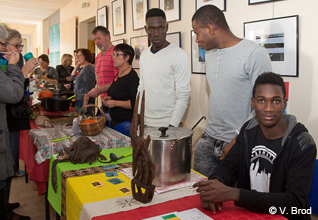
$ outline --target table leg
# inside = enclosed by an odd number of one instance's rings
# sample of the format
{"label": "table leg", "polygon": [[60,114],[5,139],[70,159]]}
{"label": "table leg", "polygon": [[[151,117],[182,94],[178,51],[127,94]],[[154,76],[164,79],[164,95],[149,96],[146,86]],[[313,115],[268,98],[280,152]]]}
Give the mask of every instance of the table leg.
{"label": "table leg", "polygon": [[26,167],[26,164],[25,166],[25,183],[28,183],[28,175]]}
{"label": "table leg", "polygon": [[46,190],[45,195],[45,210],[46,220],[50,220],[50,210],[49,205],[50,205],[47,197],[48,193]]}

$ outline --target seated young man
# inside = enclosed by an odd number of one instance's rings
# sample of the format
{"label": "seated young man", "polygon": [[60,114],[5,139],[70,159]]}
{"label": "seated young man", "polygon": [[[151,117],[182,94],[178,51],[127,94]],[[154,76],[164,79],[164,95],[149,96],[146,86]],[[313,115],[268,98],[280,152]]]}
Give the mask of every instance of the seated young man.
{"label": "seated young man", "polygon": [[[303,215],[304,209],[309,209],[308,200],[316,158],[316,146],[314,141],[303,124],[297,122],[295,116],[282,113],[286,106],[286,101],[285,96],[286,92],[283,80],[279,75],[270,72],[261,74],[256,80],[253,89],[252,106],[255,111],[256,116],[243,125],[235,144],[226,156],[213,172],[208,181],[204,181],[194,184],[200,194],[202,208],[210,209],[215,214],[216,208],[221,212],[222,202],[233,201],[239,206],[249,209],[250,211],[263,213],[278,214],[282,215],[290,219],[310,219],[310,215]],[[228,186],[232,186],[237,182],[236,189]]]}

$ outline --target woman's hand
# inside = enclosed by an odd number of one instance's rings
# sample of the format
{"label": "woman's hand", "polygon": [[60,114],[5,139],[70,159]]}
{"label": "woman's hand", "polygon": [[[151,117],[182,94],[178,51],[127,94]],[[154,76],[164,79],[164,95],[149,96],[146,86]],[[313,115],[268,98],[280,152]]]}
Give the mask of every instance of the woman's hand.
{"label": "woman's hand", "polygon": [[28,60],[22,68],[22,71],[25,78],[27,78],[29,73],[31,73],[35,67],[37,67],[39,64],[36,58],[30,58],[32,59]]}
{"label": "woman's hand", "polygon": [[110,96],[105,96],[107,97],[104,97],[102,101],[105,106],[109,108],[112,108],[116,106],[115,103],[116,105],[116,100],[112,100]]}
{"label": "woman's hand", "polygon": [[66,79],[68,81],[72,81],[70,76],[67,76]]}
{"label": "woman's hand", "polygon": [[20,56],[18,52],[11,51],[13,52],[9,53],[8,53],[4,55],[4,58],[8,60],[8,64],[12,64],[16,65],[19,61],[20,60]]}
{"label": "woman's hand", "polygon": [[66,89],[70,89],[71,87],[71,85],[69,84],[64,84],[64,86]]}

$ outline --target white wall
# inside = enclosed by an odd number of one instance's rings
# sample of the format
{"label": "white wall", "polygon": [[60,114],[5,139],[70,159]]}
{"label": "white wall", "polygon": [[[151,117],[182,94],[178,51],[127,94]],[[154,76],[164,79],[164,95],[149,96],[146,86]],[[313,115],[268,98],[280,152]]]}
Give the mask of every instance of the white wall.
{"label": "white wall", "polygon": [[[226,18],[233,33],[239,37],[243,37],[243,22],[294,15],[299,15],[300,20],[299,25],[299,77],[295,78],[289,77],[284,77],[284,80],[290,82],[290,92],[288,108],[288,113],[296,115],[299,121],[305,124],[316,141],[318,141],[318,110],[318,99],[316,97],[318,90],[318,74],[313,74],[318,71],[317,50],[316,38],[318,35],[316,24],[318,20],[318,16],[315,10],[318,6],[318,0],[285,0],[272,3],[267,3],[248,6],[248,0],[227,0],[227,9],[225,13]],[[208,97],[209,89],[206,82],[205,75],[196,74],[192,74],[191,81],[191,97],[188,109],[183,120],[186,126],[191,127],[200,119],[202,115],[208,116]],[[108,27],[112,35],[111,0],[90,1],[90,7],[82,9],[80,4],[85,1],[74,0],[60,10],[60,22],[66,20],[73,16],[78,17],[80,22],[96,16],[97,9],[105,5],[107,6],[108,22]],[[190,41],[191,21],[192,16],[195,11],[195,0],[181,0],[181,21],[171,22],[169,25],[169,33],[181,31],[182,41],[182,47],[191,59],[190,49],[191,45]],[[131,37],[146,35],[144,30],[133,31],[132,23],[131,0],[125,0],[126,6],[126,34],[115,36],[111,36],[112,40],[123,39],[129,44]],[[149,8],[159,7],[159,0],[149,0]],[[206,122],[199,123],[199,130],[204,129]]]}

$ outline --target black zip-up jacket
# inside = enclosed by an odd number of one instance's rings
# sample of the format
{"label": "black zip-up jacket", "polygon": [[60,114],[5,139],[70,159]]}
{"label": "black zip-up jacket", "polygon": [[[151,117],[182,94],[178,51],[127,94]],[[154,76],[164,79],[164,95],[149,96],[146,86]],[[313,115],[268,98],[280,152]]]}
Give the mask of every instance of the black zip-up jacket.
{"label": "black zip-up jacket", "polygon": [[280,214],[290,219],[310,219],[310,215],[304,215],[300,213],[296,214],[294,209],[309,209],[308,199],[315,165],[317,151],[315,142],[303,124],[297,122],[295,116],[283,114],[283,118],[288,124],[287,130],[282,140],[282,147],[273,163],[273,169],[270,180],[270,186],[269,193],[258,192],[250,189],[250,167],[251,151],[255,144],[255,138],[260,126],[256,118],[250,120],[243,125],[241,131],[236,140],[236,142],[226,156],[216,168],[209,179],[217,178],[226,185],[231,186],[237,181],[237,186],[240,190],[240,195],[239,200],[236,205],[246,208],[253,212],[268,213],[271,207],[275,207],[277,211],[276,214]]}

